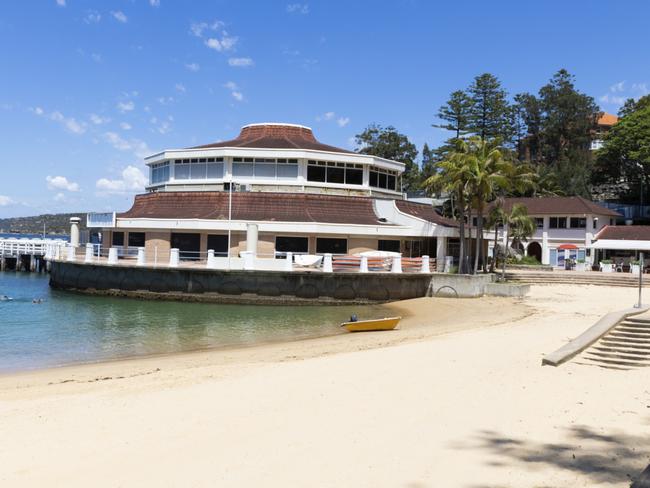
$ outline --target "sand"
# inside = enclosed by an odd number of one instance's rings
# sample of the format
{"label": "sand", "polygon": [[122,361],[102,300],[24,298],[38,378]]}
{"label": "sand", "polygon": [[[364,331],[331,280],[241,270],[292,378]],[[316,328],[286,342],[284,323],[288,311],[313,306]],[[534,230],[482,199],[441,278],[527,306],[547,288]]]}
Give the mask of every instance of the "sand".
{"label": "sand", "polygon": [[526,300],[488,298],[471,300],[417,299],[392,305],[397,312],[405,315],[401,330],[388,333],[354,334],[228,351],[210,351],[61,368],[0,377],[0,486],[90,486],[349,487],[625,487],[650,461],[650,369],[616,371],[570,363],[558,368],[541,366],[541,358],[584,330],[605,313],[630,306],[637,299],[635,289],[558,285],[534,287]]}

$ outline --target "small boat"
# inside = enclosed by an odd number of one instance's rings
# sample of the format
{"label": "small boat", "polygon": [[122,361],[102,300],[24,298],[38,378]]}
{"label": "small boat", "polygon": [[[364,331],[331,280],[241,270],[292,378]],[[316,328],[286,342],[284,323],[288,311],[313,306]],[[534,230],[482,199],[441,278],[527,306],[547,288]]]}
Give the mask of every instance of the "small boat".
{"label": "small boat", "polygon": [[389,318],[376,319],[368,320],[364,320],[345,322],[339,326],[346,328],[350,332],[361,332],[374,331],[393,330],[398,324],[402,317],[391,317]]}

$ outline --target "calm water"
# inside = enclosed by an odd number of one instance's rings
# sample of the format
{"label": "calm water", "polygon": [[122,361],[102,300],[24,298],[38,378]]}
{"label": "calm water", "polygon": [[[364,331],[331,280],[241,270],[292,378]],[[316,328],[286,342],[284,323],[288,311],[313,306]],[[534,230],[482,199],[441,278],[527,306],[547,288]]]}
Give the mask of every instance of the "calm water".
{"label": "calm water", "polygon": [[[0,272],[0,294],[12,297],[11,301],[0,301],[0,371],[12,371],[144,355],[210,348],[252,345],[258,343],[320,336],[341,333],[337,325],[354,313],[364,318],[378,318],[386,315],[386,309],[379,306],[304,307],[223,305],[133,300],[131,299],[87,296],[49,289],[47,274]],[[33,304],[32,299],[43,299],[41,304]]]}

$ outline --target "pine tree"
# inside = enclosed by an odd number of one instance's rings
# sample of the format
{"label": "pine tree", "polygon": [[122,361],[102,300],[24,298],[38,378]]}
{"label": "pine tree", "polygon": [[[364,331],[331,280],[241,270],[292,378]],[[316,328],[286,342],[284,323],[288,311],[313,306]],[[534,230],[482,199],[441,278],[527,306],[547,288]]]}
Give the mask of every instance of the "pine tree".
{"label": "pine tree", "polygon": [[454,132],[457,139],[466,134],[469,126],[473,101],[463,90],[458,90],[451,93],[449,100],[439,109],[437,117],[446,122],[445,124],[433,124],[434,127],[442,128]]}
{"label": "pine tree", "polygon": [[512,122],[512,112],[507,99],[507,92],[502,88],[498,79],[492,74],[486,73],[476,77],[468,90],[468,94],[472,101],[469,117],[468,130],[484,140],[498,138],[505,144],[509,144],[513,137],[514,130]]}

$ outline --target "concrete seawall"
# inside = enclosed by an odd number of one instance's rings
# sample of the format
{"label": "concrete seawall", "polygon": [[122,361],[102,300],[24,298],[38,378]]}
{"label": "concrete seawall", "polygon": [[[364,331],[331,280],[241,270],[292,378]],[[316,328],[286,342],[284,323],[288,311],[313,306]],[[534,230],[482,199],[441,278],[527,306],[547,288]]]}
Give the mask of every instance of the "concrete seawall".
{"label": "concrete seawall", "polygon": [[489,292],[488,286],[493,280],[493,275],[479,275],[475,276],[431,273],[329,273],[302,271],[271,271],[215,270],[200,268],[161,268],[142,266],[110,265],[52,261],[51,265],[50,282],[51,287],[91,294],[153,299],[214,302],[220,303],[285,304],[336,304],[377,303],[429,296],[480,297]]}

